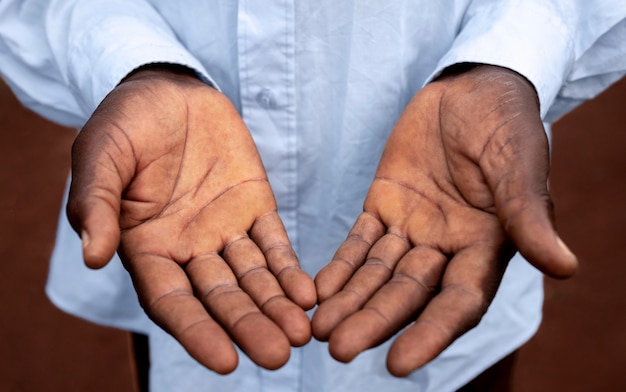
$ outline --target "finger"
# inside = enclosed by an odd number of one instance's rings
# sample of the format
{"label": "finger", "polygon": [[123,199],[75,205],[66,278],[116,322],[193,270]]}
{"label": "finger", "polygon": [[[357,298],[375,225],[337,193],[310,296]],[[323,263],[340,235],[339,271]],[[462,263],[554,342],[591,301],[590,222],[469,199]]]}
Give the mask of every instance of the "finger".
{"label": "finger", "polygon": [[539,206],[527,207],[528,213],[523,216],[519,216],[508,219],[507,224],[508,228],[507,231],[517,246],[521,254],[542,272],[554,278],[567,278],[572,276],[576,272],[578,264],[577,258],[565,244],[555,231],[550,220],[545,216],[545,212]]}
{"label": "finger", "polygon": [[332,330],[344,319],[361,308],[381,286],[389,280],[398,261],[409,249],[410,244],[406,238],[390,233],[380,238],[371,249],[364,264],[357,270],[342,290],[322,303],[316,311],[313,317],[312,324],[315,336],[319,340],[326,341]]}
{"label": "finger", "polygon": [[500,260],[498,248],[488,245],[480,245],[465,249],[455,255],[446,268],[441,291],[429,302],[414,324],[406,328],[390,348],[387,360],[387,367],[392,374],[403,377],[434,359],[458,337],[478,324],[492,300],[505,269],[508,260]]}
{"label": "finger", "polygon": [[256,243],[263,253],[270,271],[276,276],[282,288],[290,299],[300,306],[303,309],[307,310],[313,307],[316,302],[316,292],[314,283],[310,276],[301,269],[295,253],[291,246],[286,232],[279,216],[275,211],[262,216],[256,220],[250,232],[250,238]]}
{"label": "finger", "polygon": [[83,254],[86,265],[92,268],[99,268],[107,264],[114,254],[119,244],[120,238],[119,220],[121,195],[123,186],[130,178],[134,161],[130,162],[128,157],[133,155],[127,153],[128,145],[115,141],[111,135],[88,123],[78,136],[72,148],[72,179],[66,212],[72,227],[80,234],[83,244]]}
{"label": "finger", "polygon": [[318,303],[322,303],[340,290],[350,278],[357,269],[364,263],[366,256],[374,243],[385,234],[385,227],[377,218],[368,213],[362,213],[358,218],[343,244],[339,248],[333,257],[332,261],[318,273],[315,279],[318,298]]}
{"label": "finger", "polygon": [[[114,197],[110,192],[103,188],[82,186],[79,181],[72,180],[66,211],[68,218],[72,223],[73,228],[79,233],[82,242],[84,263],[89,267],[95,269],[104,267],[114,255],[120,240],[120,231],[118,223],[119,209],[119,202],[113,201]],[[89,189],[89,193],[72,191],[79,188]]]}
{"label": "finger", "polygon": [[399,262],[392,279],[379,290],[365,305],[362,310],[348,317],[333,330],[330,338],[329,349],[332,356],[339,361],[348,362],[361,352],[377,345],[388,339],[407,324],[423,307],[438,287],[448,258],[438,250],[428,247],[416,247],[409,251]]}
{"label": "finger", "polygon": [[275,277],[267,268],[263,254],[252,240],[246,236],[227,245],[224,251],[224,258],[231,267],[242,289],[248,294],[258,307],[284,331],[292,345],[299,346],[306,344],[310,340],[311,334],[310,323],[303,309],[288,299]]}
{"label": "finger", "polygon": [[[564,278],[573,275],[577,267],[577,260],[573,253],[567,248],[554,229],[552,204],[547,187],[549,162],[547,141],[541,122],[537,120],[533,129],[524,129],[524,137],[518,137],[501,147],[497,154],[508,160],[506,165],[497,164],[502,158],[485,159],[487,177],[494,194],[497,214],[507,233],[522,254],[536,267],[543,272],[555,278]],[[495,151],[488,150],[484,155],[496,155]],[[495,149],[490,145],[489,149]]]}
{"label": "finger", "polygon": [[500,202],[501,207],[498,212],[500,218],[507,233],[522,255],[537,268],[544,273],[555,278],[566,278],[572,276],[576,271],[578,262],[576,257],[562,241],[554,228],[553,219],[552,203],[546,189],[543,196],[534,194],[518,196],[517,198],[507,198]]}
{"label": "finger", "polygon": [[231,269],[222,258],[215,254],[208,254],[195,258],[187,264],[186,271],[198,296],[208,311],[232,337],[237,344],[248,356],[253,362],[267,369],[277,369],[286,363],[290,354],[290,345],[286,336],[276,324],[261,312],[253,301],[238,285],[236,278]]}
{"label": "finger", "polygon": [[238,361],[237,354],[230,338],[221,326],[211,318],[200,301],[194,295],[188,277],[178,264],[166,258],[149,255],[138,255],[129,263],[125,264],[130,273],[141,303],[148,316],[157,324],[179,341],[192,357],[208,368],[222,374],[232,372],[237,366]]}

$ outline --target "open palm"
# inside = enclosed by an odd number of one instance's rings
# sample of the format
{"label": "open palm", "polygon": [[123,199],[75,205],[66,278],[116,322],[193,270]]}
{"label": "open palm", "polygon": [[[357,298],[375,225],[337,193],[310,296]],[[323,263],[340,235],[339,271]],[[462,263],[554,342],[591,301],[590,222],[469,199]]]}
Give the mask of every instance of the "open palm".
{"label": "open palm", "polygon": [[576,259],[562,244],[553,228],[547,182],[549,162],[547,141],[540,118],[534,90],[526,80],[509,70],[484,66],[444,77],[421,90],[409,104],[388,139],[375,177],[364,204],[364,210],[330,264],[321,271],[316,278],[320,306],[313,318],[313,332],[317,339],[328,340],[331,354],[340,361],[350,361],[360,352],[383,342],[408,325],[392,346],[388,355],[388,368],[395,375],[404,376],[433,359],[459,336],[477,324],[493,299],[509,260],[517,250],[542,271],[558,278],[574,273]]}
{"label": "open palm", "polygon": [[276,209],[276,203],[254,143],[240,117],[225,96],[190,75],[171,70],[147,69],[136,73],[122,83],[106,98],[80,133],[73,147],[73,176],[68,207],[70,221],[83,239],[85,261],[91,268],[105,265],[117,249],[132,278],[142,306],[152,319],[171,334],[202,364],[220,373],[231,372],[237,366],[237,355],[231,340],[241,347],[254,362],[271,369],[279,367],[289,359],[290,345],[304,345],[311,337],[309,321],[304,311],[315,304],[314,282],[300,268]]}

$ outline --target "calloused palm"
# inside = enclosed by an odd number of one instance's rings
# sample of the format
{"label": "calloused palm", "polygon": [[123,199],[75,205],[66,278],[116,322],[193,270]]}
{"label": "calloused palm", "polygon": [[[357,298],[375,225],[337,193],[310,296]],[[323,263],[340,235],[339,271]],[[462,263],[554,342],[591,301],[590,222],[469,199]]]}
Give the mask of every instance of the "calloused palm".
{"label": "calloused palm", "polygon": [[241,347],[253,361],[269,369],[280,367],[289,359],[290,345],[304,345],[311,337],[310,323],[303,309],[312,308],[316,299],[314,283],[301,269],[277,212],[275,200],[256,148],[241,118],[225,96],[188,74],[170,69],[148,68],[134,74],[118,86],[102,103],[80,133],[73,147],[73,177],[67,211],[72,225],[82,236],[85,262],[93,268],[104,266],[117,249],[132,278],[142,306],[153,320],[171,334],[202,364],[220,373],[231,372],[239,361],[232,340]]}
{"label": "calloused palm", "polygon": [[350,361],[362,351],[381,343],[408,325],[389,350],[387,365],[391,373],[402,377],[433,359],[459,336],[477,324],[491,303],[509,260],[517,249],[537,268],[554,277],[568,277],[576,269],[576,259],[562,243],[553,228],[551,203],[547,187],[549,162],[547,137],[544,132],[534,89],[525,79],[509,70],[487,66],[479,66],[441,78],[419,91],[406,109],[389,137],[374,180],[364,204],[364,210],[330,264],[317,274],[316,281],[320,305],[313,318],[313,333],[316,338],[329,341],[330,352],[337,360]]}

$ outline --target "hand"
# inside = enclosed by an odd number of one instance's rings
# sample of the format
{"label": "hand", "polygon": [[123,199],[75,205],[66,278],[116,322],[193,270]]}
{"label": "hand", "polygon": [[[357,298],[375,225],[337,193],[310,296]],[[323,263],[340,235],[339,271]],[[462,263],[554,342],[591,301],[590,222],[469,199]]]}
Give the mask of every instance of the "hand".
{"label": "hand", "polygon": [[149,317],[176,338],[197,361],[219,373],[228,373],[236,368],[238,360],[231,338],[259,365],[272,370],[281,366],[289,359],[290,345],[304,345],[311,337],[310,324],[304,310],[314,306],[316,299],[314,283],[300,268],[276,209],[274,197],[255,146],[242,120],[226,97],[187,73],[162,69],[145,69],[134,74],[118,86],[102,103],[80,133],[73,147],[73,175],[67,212],[74,229],[82,235],[85,263],[94,269],[105,265],[117,249],[132,278],[141,303]]}
{"label": "hand", "polygon": [[547,188],[549,164],[548,144],[539,114],[537,99],[533,88],[524,78],[509,70],[488,66],[478,66],[463,72],[448,75],[422,89],[410,103],[394,128],[387,142],[375,178],[364,203],[364,210],[330,263],[316,277],[319,307],[313,318],[313,333],[316,338],[329,341],[331,356],[346,363],[361,352],[381,343],[408,325],[391,347],[387,359],[388,370],[394,375],[405,376],[433,359],[457,338],[477,324],[493,299],[508,262],[517,248],[536,268],[553,277],[567,277],[575,272],[577,260],[555,233],[552,218],[552,206]]}

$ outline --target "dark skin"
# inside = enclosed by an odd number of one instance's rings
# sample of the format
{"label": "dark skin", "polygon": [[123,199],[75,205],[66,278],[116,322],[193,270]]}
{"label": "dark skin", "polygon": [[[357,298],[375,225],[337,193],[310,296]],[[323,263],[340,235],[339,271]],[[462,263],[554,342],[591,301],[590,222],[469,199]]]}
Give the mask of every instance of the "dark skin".
{"label": "dark skin", "polygon": [[534,89],[525,79],[511,71],[496,67],[483,66],[467,68],[443,77],[421,90],[408,106],[389,137],[374,180],[365,201],[364,211],[331,262],[315,277],[320,305],[312,320],[315,338],[329,341],[331,356],[346,363],[361,352],[381,343],[406,326],[410,325],[392,345],[387,360],[388,371],[397,376],[405,376],[432,360],[458,337],[478,323],[492,301],[510,258],[517,249],[538,269],[552,277],[563,278],[574,274],[577,264],[576,258],[563,244],[554,230],[550,197],[547,188],[549,165],[548,146]]}
{"label": "dark skin", "polygon": [[80,133],[73,147],[73,177],[67,210],[72,226],[82,234],[85,263],[95,268],[105,265],[117,249],[132,278],[142,305],[149,317],[171,334],[202,364],[219,373],[228,373],[236,368],[238,360],[233,341],[256,363],[268,369],[279,368],[289,359],[290,345],[301,346],[311,339],[310,323],[304,311],[315,306],[316,294],[313,280],[301,270],[276,209],[276,203],[254,143],[238,114],[225,96],[190,75],[168,69],[147,69],[130,76],[106,98]]}
{"label": "dark skin", "polygon": [[[233,341],[257,364],[268,369],[278,368],[288,360],[290,347],[306,344],[312,336],[329,342],[331,355],[344,363],[410,325],[393,344],[388,355],[389,372],[402,377],[425,364],[480,320],[492,299],[508,262],[516,249],[545,274],[567,278],[576,270],[576,259],[554,232],[547,180],[549,163],[548,148],[533,87],[513,71],[482,65],[445,76],[423,88],[410,103],[389,138],[360,217],[333,260],[313,280],[301,270],[276,210],[276,203],[251,136],[227,98],[184,71],[149,67],[130,76],[104,100],[77,138],[73,150],[73,178],[67,212],[73,226],[82,236],[86,265],[95,268],[105,265],[117,249],[133,280],[142,306],[151,319],[171,334],[203,365],[221,374],[235,370],[238,361]],[[320,302],[311,324],[304,311],[313,307]]]}

